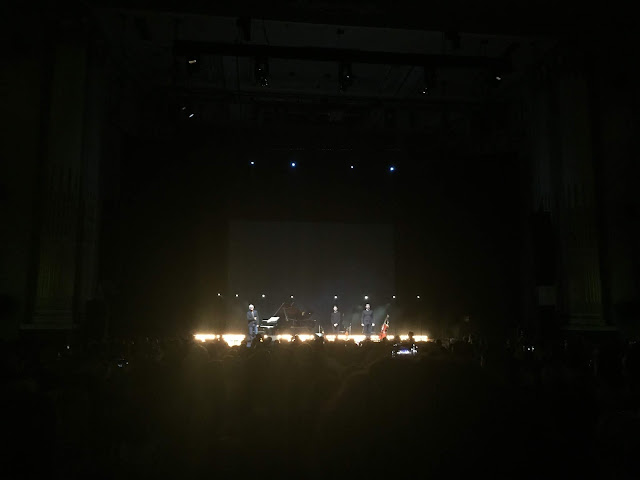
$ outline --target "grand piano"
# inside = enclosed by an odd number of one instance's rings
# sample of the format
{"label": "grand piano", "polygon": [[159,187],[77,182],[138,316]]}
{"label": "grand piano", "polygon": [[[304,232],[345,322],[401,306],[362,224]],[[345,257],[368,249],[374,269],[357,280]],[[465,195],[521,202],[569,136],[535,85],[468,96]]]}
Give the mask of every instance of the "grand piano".
{"label": "grand piano", "polygon": [[316,332],[317,328],[316,321],[312,318],[313,312],[304,310],[298,307],[292,302],[283,302],[280,306],[269,319],[263,319],[260,324],[258,329],[259,333],[267,335],[288,334],[294,335],[300,333],[307,334],[312,334]]}

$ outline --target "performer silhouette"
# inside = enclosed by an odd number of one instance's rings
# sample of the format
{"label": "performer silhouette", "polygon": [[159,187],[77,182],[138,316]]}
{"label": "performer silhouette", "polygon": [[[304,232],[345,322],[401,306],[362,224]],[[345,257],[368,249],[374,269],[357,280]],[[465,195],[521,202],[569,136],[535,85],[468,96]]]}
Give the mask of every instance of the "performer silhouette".
{"label": "performer silhouette", "polygon": [[364,310],[362,311],[361,320],[361,325],[363,328],[363,333],[368,336],[370,336],[375,325],[374,320],[373,311],[372,311],[369,303],[367,303]]}
{"label": "performer silhouette", "polygon": [[333,329],[334,334],[338,334],[341,330],[343,328],[342,323],[342,313],[340,312],[339,311],[337,306],[334,306],[331,315],[331,322]]}
{"label": "performer silhouette", "polygon": [[259,315],[257,310],[255,310],[254,305],[250,303],[249,307],[249,311],[247,312],[248,332],[248,336],[247,347],[250,347],[258,332],[259,319]]}

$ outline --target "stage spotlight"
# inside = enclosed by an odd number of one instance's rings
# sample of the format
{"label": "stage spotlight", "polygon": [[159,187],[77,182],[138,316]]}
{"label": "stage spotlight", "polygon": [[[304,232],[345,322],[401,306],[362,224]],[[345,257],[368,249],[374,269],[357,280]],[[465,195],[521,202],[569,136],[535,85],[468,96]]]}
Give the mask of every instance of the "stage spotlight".
{"label": "stage spotlight", "polygon": [[394,295],[391,297],[394,299],[397,297]]}
{"label": "stage spotlight", "polygon": [[295,297],[292,295],[289,297],[292,299]]}
{"label": "stage spotlight", "polygon": [[256,162],[252,161],[251,160],[250,165],[255,165],[255,163]]}
{"label": "stage spotlight", "polygon": [[395,171],[395,167],[394,166],[390,166],[389,169],[390,172],[394,172]]}
{"label": "stage spotlight", "polygon": [[420,299],[420,295],[417,295],[416,298],[419,299]]}
{"label": "stage spotlight", "polygon": [[354,165],[351,165],[350,168],[353,169],[354,169]]}
{"label": "stage spotlight", "polygon": [[291,167],[295,168],[296,167],[296,163],[295,162],[291,162]]}
{"label": "stage spotlight", "polygon": [[188,117],[190,118],[194,117],[195,114],[194,113],[190,113]]}
{"label": "stage spotlight", "polygon": [[370,299],[369,298],[368,295],[365,295],[364,298],[366,300]]}
{"label": "stage spotlight", "polygon": [[334,299],[338,299],[338,296],[336,295],[334,295]]}
{"label": "stage spotlight", "polygon": [[235,294],[235,297],[238,298],[239,296],[239,294]]}
{"label": "stage spotlight", "polygon": [[220,297],[221,295],[221,293],[217,293],[217,296]]}
{"label": "stage spotlight", "polygon": [[265,298],[265,294],[262,294],[262,298]]}

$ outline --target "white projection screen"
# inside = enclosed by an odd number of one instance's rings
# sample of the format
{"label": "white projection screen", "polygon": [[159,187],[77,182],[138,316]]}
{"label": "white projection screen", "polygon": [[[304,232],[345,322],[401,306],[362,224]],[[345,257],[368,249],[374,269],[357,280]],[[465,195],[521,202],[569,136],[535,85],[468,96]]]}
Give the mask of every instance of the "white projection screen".
{"label": "white projection screen", "polygon": [[249,303],[253,303],[259,311],[260,317],[267,318],[273,314],[283,302],[290,302],[293,294],[296,307],[312,312],[316,321],[323,323],[335,301],[346,315],[359,313],[364,303],[364,295],[368,295],[374,311],[380,302],[388,302],[395,291],[394,227],[390,224],[364,224],[348,223],[231,221],[229,227],[228,262],[228,295],[233,298],[237,295],[233,317],[239,317],[238,322],[232,319],[231,323],[240,328],[244,326],[242,315]]}

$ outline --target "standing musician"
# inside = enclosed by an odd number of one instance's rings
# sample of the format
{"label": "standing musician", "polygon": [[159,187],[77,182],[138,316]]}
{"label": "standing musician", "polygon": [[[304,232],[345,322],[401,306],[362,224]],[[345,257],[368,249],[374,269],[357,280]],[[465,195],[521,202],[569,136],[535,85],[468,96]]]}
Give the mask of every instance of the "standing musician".
{"label": "standing musician", "polygon": [[373,312],[371,308],[369,303],[367,303],[364,310],[362,311],[361,320],[361,325],[363,328],[363,332],[368,338],[371,334],[373,329],[372,327],[375,326]]}
{"label": "standing musician", "polygon": [[257,335],[258,331],[259,319],[259,315],[257,310],[255,310],[254,305],[250,303],[249,310],[246,315],[247,319],[248,327],[248,336],[247,347],[250,347],[252,342]]}
{"label": "standing musician", "polygon": [[342,313],[338,311],[338,307],[334,304],[333,309],[333,310],[331,314],[331,326],[332,324],[334,334],[338,335],[342,327]]}

